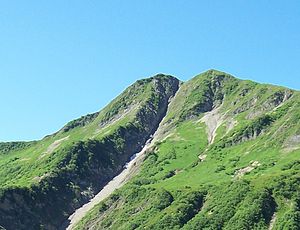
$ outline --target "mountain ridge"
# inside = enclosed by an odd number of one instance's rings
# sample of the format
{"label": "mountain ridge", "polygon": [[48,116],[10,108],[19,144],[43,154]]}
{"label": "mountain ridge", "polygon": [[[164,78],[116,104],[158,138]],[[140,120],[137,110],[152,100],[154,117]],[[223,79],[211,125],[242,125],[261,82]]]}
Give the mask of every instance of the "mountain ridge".
{"label": "mountain ridge", "polygon": [[[148,139],[159,126],[159,131],[153,140],[153,146],[147,154],[136,175],[125,185],[89,212],[75,228],[80,229],[94,228],[115,229],[198,229],[196,227],[220,229],[266,229],[270,226],[294,226],[297,230],[297,193],[288,190],[294,180],[298,181],[297,158],[300,147],[300,140],[298,132],[300,114],[297,109],[300,102],[300,92],[286,88],[239,79],[218,70],[209,70],[185,82],[169,75],[159,74],[153,77],[136,81],[104,108],[100,111],[71,121],[56,133],[24,146],[26,142],[0,143],[0,177],[2,177],[0,191],[0,224],[9,229],[25,229],[30,226],[34,229],[56,229],[72,212],[90,199],[110,180],[119,173],[132,154],[139,151]],[[291,207],[284,203],[285,198],[295,205]],[[295,215],[295,221],[287,221],[289,215]],[[40,213],[41,207],[47,207],[47,213]],[[273,180],[262,183],[267,177]],[[30,216],[34,216],[33,220],[26,220]],[[252,203],[253,209],[246,209]],[[121,209],[107,208],[121,206]],[[222,211],[214,211],[216,206]],[[286,181],[283,186],[279,181]],[[297,182],[293,189],[297,190]]]}
{"label": "mountain ridge", "polygon": [[[238,80],[243,81],[247,81],[258,84],[276,87],[280,87],[285,88],[289,90],[298,92],[299,90],[298,89],[294,89],[286,86],[282,86],[277,84],[267,83],[263,83],[248,79],[241,79],[236,77],[231,74],[229,74],[224,71],[219,70],[215,69],[209,69],[205,71],[196,75],[190,79],[186,81],[186,82],[190,81],[195,78],[205,75],[207,75],[211,77],[215,76],[208,73],[222,74],[220,75],[227,75]],[[88,113],[77,118],[72,119],[70,122],[68,122],[59,129],[51,134],[46,134],[44,137],[30,140],[16,140],[0,141],[0,143],[9,143],[16,142],[14,143],[21,142],[33,142],[41,140],[50,136],[54,135],[59,132],[68,127],[68,123],[72,123],[78,121],[82,119],[87,119],[88,117],[92,117],[98,115],[99,111],[97,111],[95,112]],[[178,78],[170,74],[160,73],[158,73],[154,75],[155,76],[140,79],[135,81],[132,85],[140,81],[142,81],[153,78],[161,76],[172,77],[178,79],[181,85],[185,81],[182,81]],[[100,111],[104,109],[111,103],[108,103],[108,104],[101,108]],[[127,88],[131,86],[131,85],[127,87]]]}
{"label": "mountain ridge", "polygon": [[[47,215],[52,216],[51,224],[46,222],[46,229],[55,229],[66,216],[65,212],[69,213],[92,196],[93,190],[97,191],[110,179],[120,171],[127,160],[132,154],[138,150],[155,128],[165,112],[169,97],[172,96],[177,89],[178,81],[173,78],[167,79],[166,78],[156,82],[153,79],[147,82],[143,81],[135,83],[103,110],[99,114],[97,123],[87,123],[83,126],[74,126],[67,131],[63,130],[36,143],[32,148],[42,152],[32,157],[36,163],[38,176],[29,177],[25,175],[19,179],[15,177],[15,182],[9,177],[11,173],[6,175],[7,179],[2,181],[1,185],[5,188],[2,192],[0,207],[1,216],[0,221],[1,224],[11,226],[8,228],[25,228],[29,223],[32,228],[38,229],[40,225],[44,226],[44,222],[48,219]],[[53,202],[53,209],[56,209],[58,204],[55,204],[55,196],[50,196],[48,201],[44,198],[40,197],[40,187],[45,189],[46,194],[50,193],[58,194],[63,192],[70,195],[61,198],[65,201],[65,206],[61,206],[61,213],[57,210],[56,213],[50,213],[43,217],[43,212],[35,213],[35,209],[40,210],[35,205],[48,205],[49,213],[51,210],[51,202]],[[25,162],[29,158],[23,158],[16,157],[11,159],[7,155],[8,161],[2,163],[9,164],[11,168],[6,167],[6,170],[12,170],[15,164],[15,170],[18,170],[21,163]],[[26,200],[18,202],[19,209],[13,208],[8,208],[6,202],[15,204],[15,196],[19,196],[21,191],[27,195]],[[6,218],[16,215],[19,211],[21,218],[26,218],[27,215],[37,216],[32,222],[20,224],[24,221],[23,219],[12,221]],[[123,103],[124,97],[131,99],[137,105],[142,104],[142,106],[129,107]],[[24,189],[15,189],[9,184],[19,183],[24,180]],[[51,164],[49,169],[41,169],[39,164]],[[118,116],[119,112],[127,109],[127,116]],[[78,188],[86,190],[86,193],[78,194]],[[83,180],[82,175],[90,175],[91,178]],[[135,94],[129,94],[132,87],[135,88]],[[39,199],[39,203],[35,204],[31,199]],[[64,183],[70,183],[71,188],[66,188]],[[52,191],[51,185],[59,191],[59,192]],[[99,122],[108,122],[103,127]],[[88,186],[87,182],[92,184],[92,188]],[[29,206],[32,211],[27,214]],[[29,173],[34,173],[33,167]],[[84,141],[85,135],[89,137]],[[58,172],[52,172],[52,168]],[[47,147],[44,142],[49,143]],[[109,164],[110,168],[105,169]],[[27,166],[32,167],[32,163]],[[101,183],[101,173],[103,178]],[[79,199],[74,201],[69,199]],[[7,172],[3,171],[2,175]],[[29,189],[25,187],[29,185]],[[93,139],[88,139],[92,136]]]}
{"label": "mountain ridge", "polygon": [[[165,129],[155,148],[147,157],[139,175],[134,178],[126,185],[96,207],[77,225],[77,229],[200,229],[204,228],[215,229],[300,229],[297,221],[298,215],[298,201],[291,201],[298,196],[293,191],[299,189],[299,184],[293,180],[299,180],[297,168],[293,169],[284,163],[296,164],[291,159],[299,154],[296,149],[288,150],[290,155],[286,156],[284,144],[290,135],[292,140],[297,139],[297,129],[293,121],[298,115],[296,106],[299,102],[299,93],[282,87],[260,84],[249,81],[242,81],[229,77],[229,81],[224,83],[221,90],[214,91],[212,86],[218,85],[211,74],[207,79],[203,75],[192,79],[182,85],[170,105],[170,111],[162,125]],[[216,136],[214,141],[210,143],[207,137],[207,124],[201,119],[212,112],[218,113],[223,120],[216,130]],[[284,199],[288,199],[296,205],[292,208],[285,204]],[[164,205],[159,207],[154,199],[159,199]],[[278,131],[285,132],[285,137]],[[185,115],[179,120],[181,114]],[[284,181],[283,185],[278,181]]]}

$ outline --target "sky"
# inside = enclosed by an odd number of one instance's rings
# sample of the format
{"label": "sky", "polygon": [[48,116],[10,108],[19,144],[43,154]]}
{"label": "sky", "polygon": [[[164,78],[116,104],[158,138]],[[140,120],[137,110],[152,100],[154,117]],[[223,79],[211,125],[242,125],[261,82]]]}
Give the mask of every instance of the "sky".
{"label": "sky", "polygon": [[217,69],[231,74],[239,78],[286,86],[300,91],[300,0],[283,1],[273,0],[232,0],[228,1],[218,0],[203,1],[199,0],[114,0],[104,1],[90,0],[82,1],[41,0],[17,1],[5,0],[0,3],[0,141],[32,140],[41,138],[56,131],[69,121],[86,114],[98,111],[136,80],[160,73],[172,74],[182,80],[187,80],[200,73],[210,69]]}

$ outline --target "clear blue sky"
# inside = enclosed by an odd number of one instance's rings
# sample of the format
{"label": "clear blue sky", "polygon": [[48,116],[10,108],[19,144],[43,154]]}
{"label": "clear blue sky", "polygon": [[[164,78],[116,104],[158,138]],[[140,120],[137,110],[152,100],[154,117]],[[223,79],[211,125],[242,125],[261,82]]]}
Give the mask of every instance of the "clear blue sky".
{"label": "clear blue sky", "polygon": [[253,0],[210,1],[158,0],[65,1],[57,0],[7,1],[0,1],[0,88],[1,107],[0,120],[0,141],[38,139],[59,129],[67,122],[82,115],[99,110],[135,80],[158,73],[166,73],[174,75],[183,80],[187,80],[193,76],[208,69],[213,68],[228,72],[240,78],[282,85],[300,90],[300,0],[279,1]]}

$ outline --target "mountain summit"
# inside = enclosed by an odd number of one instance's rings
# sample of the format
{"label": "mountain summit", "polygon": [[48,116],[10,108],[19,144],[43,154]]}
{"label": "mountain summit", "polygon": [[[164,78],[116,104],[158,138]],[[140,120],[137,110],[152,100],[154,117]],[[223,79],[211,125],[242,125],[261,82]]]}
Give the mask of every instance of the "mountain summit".
{"label": "mountain summit", "polygon": [[101,111],[84,116],[68,123],[56,133],[37,141],[0,143],[0,227],[8,229],[189,229],[300,229],[300,202],[299,198],[300,184],[300,160],[300,122],[300,92],[282,87],[256,83],[248,80],[240,80],[228,74],[215,70],[209,70],[183,83],[173,76],[161,74],[135,82]]}

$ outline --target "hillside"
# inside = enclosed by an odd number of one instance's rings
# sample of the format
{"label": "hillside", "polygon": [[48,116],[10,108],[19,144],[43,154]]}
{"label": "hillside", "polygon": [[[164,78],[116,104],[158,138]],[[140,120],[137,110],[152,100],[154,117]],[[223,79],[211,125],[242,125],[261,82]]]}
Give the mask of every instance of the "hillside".
{"label": "hillside", "polygon": [[135,170],[128,182],[97,205],[77,223],[74,229],[246,229],[300,229],[300,202],[299,198],[300,180],[300,131],[300,93],[287,88],[238,79],[225,73],[214,70],[210,70],[183,83],[171,76],[161,75],[138,81],[129,87],[101,111],[80,118],[69,123],[56,133],[48,136],[40,141],[0,143],[0,225],[7,229],[58,229],[75,210],[88,201],[104,187],[106,183],[119,174],[132,155],[142,150],[147,141],[154,134],[152,142],[147,148],[143,161],[135,165]]}
{"label": "hillside", "polygon": [[140,150],[148,138],[156,129],[160,121],[164,117],[168,104],[169,98],[173,96],[178,88],[179,81],[171,76],[158,75],[152,78],[138,81],[127,89],[100,112],[82,117],[69,123],[56,133],[38,141],[27,143],[23,142],[1,143],[0,168],[0,225],[8,229],[57,229],[74,210],[86,202],[110,180],[119,173],[132,154]]}
{"label": "hillside", "polygon": [[280,87],[239,80],[227,74],[212,70],[195,77],[182,85],[170,104],[169,109],[163,121],[154,147],[148,154],[138,174],[131,181],[93,209],[78,225],[76,229],[231,229],[299,229],[300,208],[299,197],[299,125],[299,92]]}

